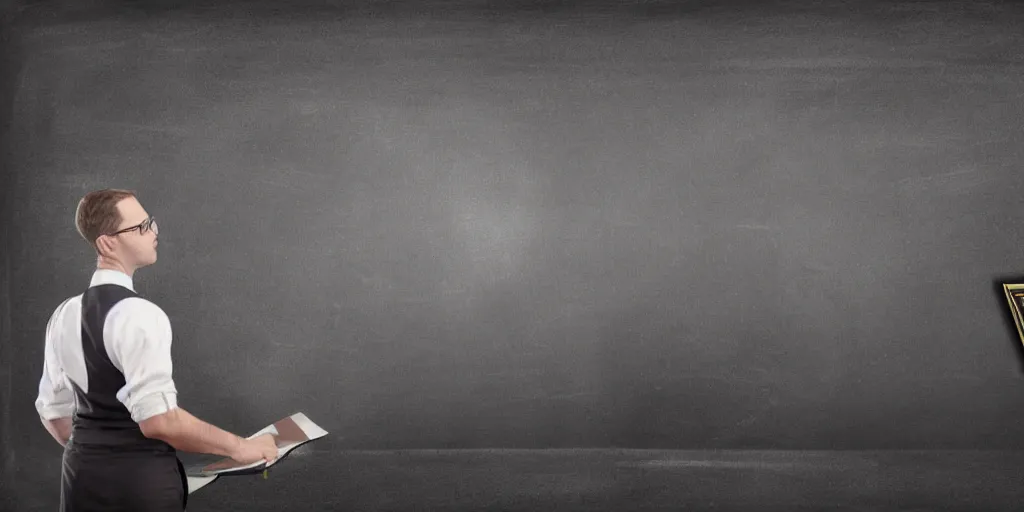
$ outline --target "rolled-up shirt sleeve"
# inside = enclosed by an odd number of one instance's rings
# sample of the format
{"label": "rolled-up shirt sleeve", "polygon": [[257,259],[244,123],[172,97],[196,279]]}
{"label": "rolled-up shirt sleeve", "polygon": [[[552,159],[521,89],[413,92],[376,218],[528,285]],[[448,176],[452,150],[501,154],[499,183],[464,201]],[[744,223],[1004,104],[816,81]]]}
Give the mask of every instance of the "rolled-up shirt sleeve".
{"label": "rolled-up shirt sleeve", "polygon": [[67,384],[56,353],[55,342],[58,331],[55,327],[55,323],[61,314],[66,303],[64,303],[52,314],[45,331],[44,358],[43,370],[39,383],[35,407],[41,418],[48,420],[72,416],[76,408],[73,392]]}
{"label": "rolled-up shirt sleeve", "polygon": [[115,318],[110,318],[105,328],[109,333],[108,355],[113,363],[124,375],[126,384],[117,394],[118,399],[125,405],[135,422],[141,422],[149,418],[169,411],[177,407],[177,392],[173,377],[173,368],[171,356],[172,332],[169,320],[165,312],[153,303],[141,298],[129,298],[117,306],[119,310]]}

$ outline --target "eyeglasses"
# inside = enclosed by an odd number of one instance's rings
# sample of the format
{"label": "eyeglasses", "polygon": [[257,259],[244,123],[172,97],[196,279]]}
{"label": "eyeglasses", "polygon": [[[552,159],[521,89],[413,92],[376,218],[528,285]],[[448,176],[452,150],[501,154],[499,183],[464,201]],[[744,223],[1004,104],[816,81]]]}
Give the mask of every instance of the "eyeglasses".
{"label": "eyeglasses", "polygon": [[151,216],[139,224],[126,228],[110,234],[108,236],[114,236],[135,230],[138,230],[140,235],[144,234],[151,229],[156,234],[158,234],[158,226],[154,217]]}

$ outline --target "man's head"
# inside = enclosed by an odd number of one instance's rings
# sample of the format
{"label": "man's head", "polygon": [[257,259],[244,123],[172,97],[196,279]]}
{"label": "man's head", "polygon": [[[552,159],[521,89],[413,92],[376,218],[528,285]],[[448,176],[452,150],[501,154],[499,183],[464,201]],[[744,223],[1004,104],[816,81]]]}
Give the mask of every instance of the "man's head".
{"label": "man's head", "polygon": [[118,269],[131,276],[136,269],[155,263],[157,259],[157,225],[138,201],[134,192],[120,189],[105,189],[91,192],[82,198],[76,211],[76,227],[83,238],[93,246],[98,255],[98,266]]}

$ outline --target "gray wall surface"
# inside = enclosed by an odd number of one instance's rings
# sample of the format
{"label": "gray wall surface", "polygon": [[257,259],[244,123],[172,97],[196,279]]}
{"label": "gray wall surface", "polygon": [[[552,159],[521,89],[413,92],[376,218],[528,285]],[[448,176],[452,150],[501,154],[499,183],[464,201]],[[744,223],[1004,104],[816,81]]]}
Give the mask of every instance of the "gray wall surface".
{"label": "gray wall surface", "polygon": [[313,11],[264,5],[94,5],[85,8],[27,7],[5,29],[2,111],[10,117],[4,134],[1,299],[3,468],[25,484],[53,485],[60,450],[40,426],[32,405],[42,365],[43,327],[56,305],[87,287],[95,259],[72,225],[76,201],[92,188],[132,188],[161,227],[160,261],[136,274],[136,288],[170,315],[180,403],[199,417],[242,434],[300,409],[333,433],[328,442],[343,448],[541,448],[574,447],[844,449],[873,448],[1021,448],[1024,435],[1020,342],[1007,316],[999,281],[1022,272],[1022,226],[1022,9],[1007,4],[959,4],[945,9],[866,3],[857,8],[677,8],[653,2],[648,13],[625,7],[461,10],[450,4],[338,4]]}

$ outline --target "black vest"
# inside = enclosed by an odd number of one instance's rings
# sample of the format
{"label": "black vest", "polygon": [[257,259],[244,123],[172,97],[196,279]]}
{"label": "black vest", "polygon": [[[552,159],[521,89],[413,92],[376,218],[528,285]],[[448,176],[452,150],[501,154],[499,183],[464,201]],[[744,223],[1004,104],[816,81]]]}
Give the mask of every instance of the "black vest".
{"label": "black vest", "polygon": [[145,437],[127,409],[118,399],[116,394],[126,383],[123,373],[116,368],[108,357],[103,337],[104,325],[108,312],[121,300],[139,296],[134,291],[119,285],[106,284],[89,288],[82,296],[81,340],[88,381],[88,393],[72,382],[76,403],[76,410],[73,419],[72,439],[75,444],[116,446],[125,448],[173,452],[173,448],[165,442]]}

